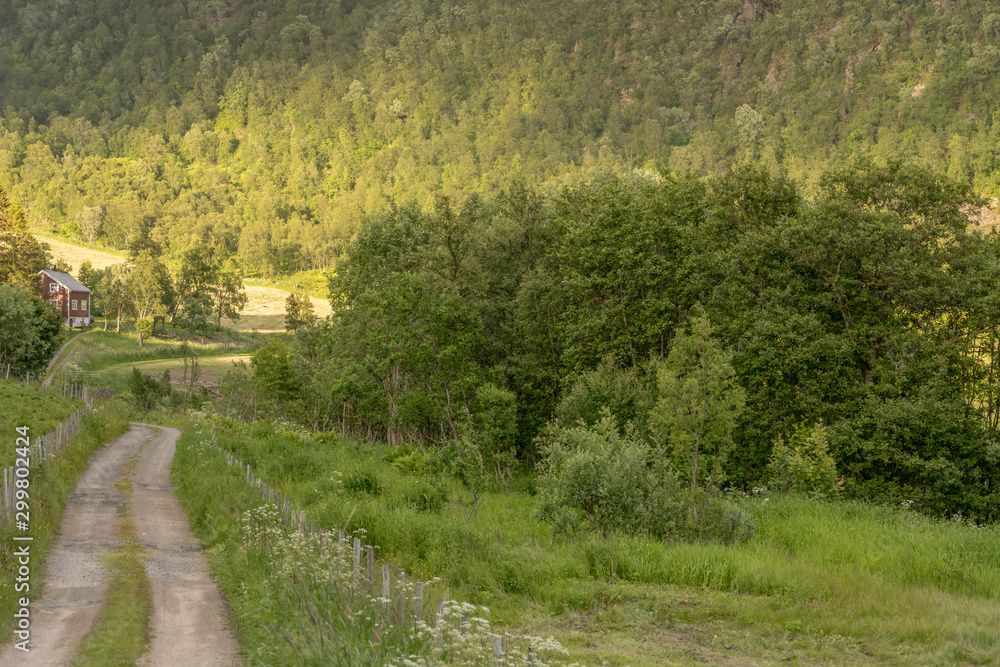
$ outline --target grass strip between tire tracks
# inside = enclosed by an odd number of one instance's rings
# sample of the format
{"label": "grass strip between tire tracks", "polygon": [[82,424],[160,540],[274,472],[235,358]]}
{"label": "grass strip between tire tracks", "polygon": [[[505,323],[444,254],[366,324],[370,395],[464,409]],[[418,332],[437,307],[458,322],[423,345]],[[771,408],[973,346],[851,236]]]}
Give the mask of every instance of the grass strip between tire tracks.
{"label": "grass strip between tire tracks", "polygon": [[118,533],[121,542],[105,556],[105,564],[112,573],[109,579],[106,605],[98,617],[91,632],[74,661],[74,667],[132,665],[148,648],[152,603],[150,582],[146,574],[145,564],[148,554],[141,544],[131,511],[132,485],[130,477],[134,472],[137,461],[138,453],[123,466],[123,476],[114,485],[126,501],[119,509]]}

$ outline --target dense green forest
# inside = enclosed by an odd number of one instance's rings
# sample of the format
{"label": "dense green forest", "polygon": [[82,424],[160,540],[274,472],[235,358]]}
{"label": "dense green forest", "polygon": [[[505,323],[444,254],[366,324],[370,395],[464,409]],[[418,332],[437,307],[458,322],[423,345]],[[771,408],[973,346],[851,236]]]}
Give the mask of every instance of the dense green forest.
{"label": "dense green forest", "polygon": [[10,1],[0,6],[0,183],[25,203],[31,224],[64,228],[82,240],[120,247],[135,233],[147,230],[175,258],[200,243],[217,249],[221,261],[237,255],[246,275],[267,275],[304,268],[328,268],[363,216],[411,202],[428,211],[437,197],[493,196],[514,178],[559,186],[588,179],[600,164],[670,173],[715,174],[740,161],[758,161],[774,175],[782,170],[812,196],[820,174],[852,155],[917,160],[989,196],[998,195],[996,101],[1000,93],[1000,14],[987,2],[802,1],[518,2],[197,0],[182,2],[68,0]]}
{"label": "dense green forest", "polygon": [[470,197],[459,207],[442,198],[430,212],[403,206],[365,219],[330,281],[333,318],[299,322],[292,344],[273,342],[254,353],[251,367],[233,372],[220,387],[232,417],[291,418],[318,430],[428,447],[479,470],[468,479],[492,476],[499,485],[521,466],[571,464],[568,452],[588,452],[608,465],[642,469],[648,455],[691,478],[692,490],[776,485],[824,495],[838,494],[911,504],[928,513],[998,518],[1000,386],[997,370],[1000,340],[1000,236],[971,222],[967,214],[982,202],[966,186],[919,167],[862,161],[822,175],[816,195],[807,199],[791,181],[748,166],[708,179],[605,175],[547,196],[518,183],[491,198]]}

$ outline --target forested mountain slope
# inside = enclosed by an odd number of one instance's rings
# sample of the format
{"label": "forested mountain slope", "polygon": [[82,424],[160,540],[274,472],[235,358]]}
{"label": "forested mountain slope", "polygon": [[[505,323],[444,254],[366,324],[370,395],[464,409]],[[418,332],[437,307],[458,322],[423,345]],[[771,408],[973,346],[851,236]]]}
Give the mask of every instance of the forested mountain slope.
{"label": "forested mountain slope", "polygon": [[456,200],[474,192],[488,195],[515,177],[536,183],[575,181],[601,162],[666,171],[718,172],[735,161],[755,160],[809,184],[827,167],[857,153],[917,160],[970,183],[984,195],[1000,194],[995,170],[1000,131],[994,121],[1000,89],[1000,12],[986,2],[784,1],[472,1],[191,0],[187,2],[142,0],[7,0],[0,9],[0,181],[24,201],[35,225],[77,225],[80,238],[120,246],[143,226],[175,256],[199,242],[239,256],[248,275],[327,266],[362,214],[411,200],[427,208],[440,192]]}

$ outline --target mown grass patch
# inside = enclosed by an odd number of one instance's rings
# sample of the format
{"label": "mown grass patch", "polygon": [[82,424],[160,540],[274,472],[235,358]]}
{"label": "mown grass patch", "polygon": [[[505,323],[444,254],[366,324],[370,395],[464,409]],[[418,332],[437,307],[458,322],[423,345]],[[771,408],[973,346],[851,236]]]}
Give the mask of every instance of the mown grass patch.
{"label": "mown grass patch", "polygon": [[[418,578],[442,577],[457,598],[490,606],[494,622],[511,629],[555,635],[584,662],[641,665],[723,661],[733,656],[759,661],[797,660],[831,664],[920,664],[1000,660],[1000,648],[989,639],[1000,618],[1000,529],[931,519],[902,508],[784,496],[736,499],[757,523],[757,536],[741,545],[671,543],[642,537],[616,536],[606,540],[592,534],[559,536],[533,518],[536,504],[531,477],[516,479],[511,493],[489,492],[474,518],[466,523],[452,505],[429,509],[416,501],[430,480],[397,463],[389,447],[274,428],[233,424],[218,431],[220,441],[327,528],[363,529],[385,558],[402,566]],[[347,488],[346,478],[377,479],[378,493],[359,483]],[[456,481],[440,480],[448,493],[457,491]]]}
{"label": "mown grass patch", "polygon": [[[90,332],[74,348],[72,356],[67,362],[73,368],[85,371],[95,371],[120,364],[139,363],[176,358],[180,357],[180,348],[186,339],[173,335],[169,337],[155,336],[145,340],[140,349],[137,337],[131,332],[116,333],[112,330],[106,331],[98,329]],[[189,347],[200,357],[228,356],[249,352],[253,347],[227,347],[226,343],[245,339],[224,334],[219,341],[203,343],[187,340]],[[171,333],[169,325],[167,333]]]}

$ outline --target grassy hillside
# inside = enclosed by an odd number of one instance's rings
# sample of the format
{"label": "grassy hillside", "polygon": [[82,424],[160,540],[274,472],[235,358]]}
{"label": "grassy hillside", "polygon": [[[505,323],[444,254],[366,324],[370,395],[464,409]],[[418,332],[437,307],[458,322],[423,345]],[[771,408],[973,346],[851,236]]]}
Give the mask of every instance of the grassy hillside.
{"label": "grassy hillside", "polygon": [[76,409],[82,407],[82,403],[62,397],[56,390],[44,390],[36,386],[0,378],[0,437],[4,438],[7,445],[0,449],[0,468],[13,465],[14,455],[14,440],[19,436],[14,429],[26,425],[29,429],[28,437],[39,437],[52,429]]}
{"label": "grassy hillside", "polygon": [[[475,517],[466,524],[452,505],[427,502],[430,476],[413,470],[421,456],[400,457],[398,449],[272,430],[269,426],[230,426],[216,429],[221,442],[326,527],[363,530],[382,558],[397,563],[419,580],[439,575],[457,597],[490,607],[492,622],[506,630],[555,637],[572,650],[571,658],[589,664],[631,665],[772,663],[913,665],[966,663],[987,664],[1000,660],[1000,644],[995,628],[1000,606],[1000,531],[932,520],[904,509],[768,495],[738,501],[756,520],[756,538],[742,546],[673,543],[644,538],[601,538],[594,534],[563,538],[532,517],[537,503],[529,478],[520,479],[512,493],[489,493]],[[240,513],[259,504],[235,470],[226,466],[221,455],[203,445],[207,435],[189,431],[179,442],[175,478],[197,533],[209,549],[213,568],[228,595],[247,650],[263,664],[279,664],[292,648],[280,634],[285,626],[298,629],[292,607],[277,607],[275,581],[231,553],[243,553],[237,522]],[[376,478],[375,495],[353,482],[362,472]],[[444,479],[445,487],[455,491],[454,480]]]}
{"label": "grassy hillside", "polygon": [[989,2],[879,3],[870,0],[753,2],[734,0],[651,2],[445,2],[246,0],[222,3],[39,0],[0,8],[0,179],[25,201],[36,224],[65,226],[79,238],[93,237],[118,248],[143,225],[176,255],[197,241],[237,254],[248,273],[263,275],[328,266],[362,212],[385,210],[393,200],[432,206],[439,193],[453,198],[496,191],[519,177],[532,182],[573,181],[602,163],[710,174],[741,160],[758,161],[806,182],[855,153],[917,160],[970,183],[991,197],[1000,194],[996,171],[999,132],[994,122],[998,84],[1000,15]]}

